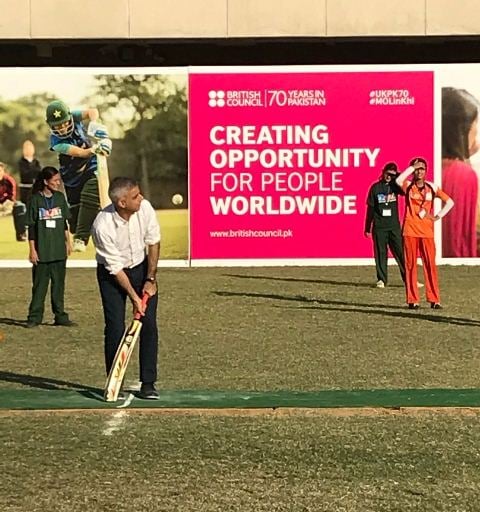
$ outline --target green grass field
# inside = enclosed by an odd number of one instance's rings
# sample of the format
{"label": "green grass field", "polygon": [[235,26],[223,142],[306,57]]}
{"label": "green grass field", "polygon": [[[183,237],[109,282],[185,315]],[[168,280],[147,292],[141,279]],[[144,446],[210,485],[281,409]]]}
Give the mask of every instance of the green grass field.
{"label": "green grass field", "polygon": [[[162,237],[161,254],[162,259],[188,259],[188,210],[175,209],[173,210],[157,210],[157,215],[161,228]],[[16,242],[13,220],[11,216],[0,217],[0,260],[4,259],[23,260],[28,259],[28,246],[26,242]],[[93,244],[90,242],[85,253],[72,253],[71,258],[75,260],[90,259],[94,259],[95,253]]]}
{"label": "green grass field", "polygon": [[[219,511],[475,511],[480,493],[480,414],[477,410],[417,413],[378,411],[330,414],[305,410],[292,414],[239,415],[194,413],[158,414],[131,410],[95,412],[1,412],[0,420],[2,488],[0,492],[0,511],[148,510]],[[286,390],[440,388],[479,388],[480,267],[440,267],[443,310],[408,311],[396,269],[392,268],[392,285],[382,290],[374,288],[374,269],[370,267],[159,269],[160,390]],[[3,291],[0,329],[5,336],[0,345],[0,390],[103,387],[102,312],[93,268],[68,270],[66,304],[79,328],[54,328],[48,307],[43,326],[28,330],[23,327],[30,296],[30,272],[26,269],[0,269],[0,279],[9,284]],[[129,369],[127,381],[137,380],[136,362]]]}
{"label": "green grass field", "polygon": [[0,429],[2,436],[2,487],[0,491],[0,508],[4,511],[116,511],[120,512],[143,511],[206,511],[210,512],[243,511],[247,512],[296,511],[328,512],[353,511],[366,512],[393,511],[444,512],[477,510],[480,488],[478,416],[446,416],[442,415],[350,417],[319,416],[255,417],[155,416],[138,413],[125,415],[117,431],[110,435],[104,435],[108,421],[105,415],[36,416],[1,418]]}

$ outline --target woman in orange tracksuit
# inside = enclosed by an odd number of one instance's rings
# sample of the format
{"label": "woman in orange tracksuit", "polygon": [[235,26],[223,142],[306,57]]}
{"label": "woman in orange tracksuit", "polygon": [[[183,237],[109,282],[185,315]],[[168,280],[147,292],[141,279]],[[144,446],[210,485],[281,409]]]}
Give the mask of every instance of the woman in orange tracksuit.
{"label": "woman in orange tracksuit", "polygon": [[[427,168],[427,161],[422,158],[414,158],[407,169],[397,177],[396,181],[405,193],[406,203],[403,232],[406,274],[406,294],[409,309],[419,309],[419,297],[417,275],[417,259],[418,253],[422,260],[424,271],[426,298],[432,309],[441,309],[437,269],[435,261],[434,222],[445,216],[454,204],[452,199],[436,185],[425,180]],[[440,211],[435,215],[434,210],[434,198],[439,198],[445,203]],[[406,179],[413,173],[413,181]]]}

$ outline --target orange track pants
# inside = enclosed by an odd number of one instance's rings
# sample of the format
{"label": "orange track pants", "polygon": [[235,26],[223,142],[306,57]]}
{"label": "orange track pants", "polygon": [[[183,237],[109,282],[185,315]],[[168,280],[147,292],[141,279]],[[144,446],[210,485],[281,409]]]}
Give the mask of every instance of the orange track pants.
{"label": "orange track pants", "polygon": [[407,303],[420,303],[418,288],[417,261],[418,254],[422,260],[425,283],[426,298],[428,302],[439,303],[440,297],[437,267],[435,261],[435,243],[433,238],[424,238],[404,236],[404,246],[406,279],[406,293]]}

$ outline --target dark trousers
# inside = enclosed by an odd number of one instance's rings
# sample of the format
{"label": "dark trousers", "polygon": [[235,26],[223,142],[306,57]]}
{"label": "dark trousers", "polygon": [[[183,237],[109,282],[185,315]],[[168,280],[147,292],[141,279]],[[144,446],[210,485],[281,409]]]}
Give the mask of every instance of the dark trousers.
{"label": "dark trousers", "polygon": [[87,243],[89,239],[91,227],[100,208],[100,204],[97,177],[93,175],[86,180],[75,187],[65,187],[67,198],[69,202],[71,211],[70,228],[71,232],[74,233],[76,239],[80,239]]}
{"label": "dark trousers", "polygon": [[12,212],[17,241],[21,241],[26,234],[27,209],[26,204],[21,202],[17,202],[14,206]]}
{"label": "dark trousers", "polygon": [[32,187],[22,187],[21,184],[19,188],[20,196],[20,201],[26,205],[28,206],[29,203],[32,196]]}
{"label": "dark trousers", "polygon": [[28,321],[37,323],[41,323],[43,319],[45,299],[50,281],[51,283],[51,305],[55,318],[55,323],[65,323],[69,319],[64,309],[64,299],[66,268],[66,260],[60,260],[46,263],[39,263],[32,266],[32,298],[29,308]]}
{"label": "dark trousers", "polygon": [[403,246],[402,236],[400,230],[377,230],[373,229],[373,235],[374,251],[377,279],[383,281],[386,285],[388,281],[388,250],[389,248],[398,265],[402,279],[405,283],[405,266]]}
{"label": "dark trousers", "polygon": [[[107,375],[110,370],[117,350],[125,329],[125,313],[127,294],[123,288],[118,284],[114,276],[109,273],[102,264],[97,266],[97,277],[101,295],[105,321],[104,338],[105,363]],[[140,335],[139,351],[140,373],[140,381],[144,383],[154,383],[157,379],[158,335],[157,322],[156,318],[158,301],[158,293],[149,299],[144,317],[142,317],[142,329]],[[141,264],[133,268],[124,270],[137,294],[141,296],[147,273],[147,259]]]}

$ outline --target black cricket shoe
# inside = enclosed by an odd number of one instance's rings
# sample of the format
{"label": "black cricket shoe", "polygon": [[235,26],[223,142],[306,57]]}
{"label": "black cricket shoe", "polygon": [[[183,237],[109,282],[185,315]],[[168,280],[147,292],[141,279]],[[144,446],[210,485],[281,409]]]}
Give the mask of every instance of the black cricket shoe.
{"label": "black cricket shoe", "polygon": [[25,325],[26,328],[33,328],[38,326],[41,324],[38,322],[28,320]]}
{"label": "black cricket shoe", "polygon": [[143,399],[155,400],[159,399],[159,394],[155,388],[154,384],[152,383],[142,383],[139,391],[138,396]]}
{"label": "black cricket shoe", "polygon": [[409,303],[408,306],[409,309],[414,310],[418,310],[420,308],[419,304],[415,303]]}
{"label": "black cricket shoe", "polygon": [[74,322],[70,320],[66,320],[64,321],[56,321],[54,322],[54,326],[73,327],[77,326],[77,323]]}
{"label": "black cricket shoe", "polygon": [[431,302],[431,309],[443,309],[443,306],[439,303]]}

